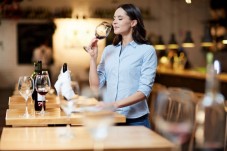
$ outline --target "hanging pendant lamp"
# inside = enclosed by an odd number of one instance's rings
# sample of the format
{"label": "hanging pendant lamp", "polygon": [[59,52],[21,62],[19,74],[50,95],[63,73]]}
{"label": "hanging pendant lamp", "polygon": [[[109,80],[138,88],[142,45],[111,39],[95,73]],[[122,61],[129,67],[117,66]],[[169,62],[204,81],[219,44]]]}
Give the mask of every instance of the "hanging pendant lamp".
{"label": "hanging pendant lamp", "polygon": [[179,48],[179,44],[178,46],[177,42],[175,38],[175,34],[173,33],[172,33],[169,41],[168,48],[171,49],[178,49]]}
{"label": "hanging pendant lamp", "polygon": [[158,50],[165,50],[166,48],[166,47],[163,40],[162,36],[160,35],[158,38],[157,44],[155,44],[155,49]]}
{"label": "hanging pendant lamp", "polygon": [[222,39],[222,43],[226,45],[227,43],[227,33],[226,33],[223,40]]}
{"label": "hanging pendant lamp", "polygon": [[187,30],[185,40],[183,42],[182,46],[186,48],[190,48],[195,46],[194,42],[192,38],[191,33],[192,32],[188,31]]}
{"label": "hanging pendant lamp", "polygon": [[202,45],[201,43],[202,47],[209,47],[213,46],[213,39],[210,33],[210,30],[208,26],[206,26],[204,31],[204,35],[202,39]]}

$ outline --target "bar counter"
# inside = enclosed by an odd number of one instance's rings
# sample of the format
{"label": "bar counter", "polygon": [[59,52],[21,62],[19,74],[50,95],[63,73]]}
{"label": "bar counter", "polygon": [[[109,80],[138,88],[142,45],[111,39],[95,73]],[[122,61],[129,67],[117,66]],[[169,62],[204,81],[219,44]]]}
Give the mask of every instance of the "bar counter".
{"label": "bar counter", "polygon": [[[190,89],[196,92],[202,93],[206,92],[205,91],[206,73],[201,72],[194,70],[176,70],[164,68],[158,68],[157,71],[155,82],[162,84],[168,87],[181,87]],[[218,78],[220,82],[220,91],[227,99],[227,73],[222,73],[218,75]]]}

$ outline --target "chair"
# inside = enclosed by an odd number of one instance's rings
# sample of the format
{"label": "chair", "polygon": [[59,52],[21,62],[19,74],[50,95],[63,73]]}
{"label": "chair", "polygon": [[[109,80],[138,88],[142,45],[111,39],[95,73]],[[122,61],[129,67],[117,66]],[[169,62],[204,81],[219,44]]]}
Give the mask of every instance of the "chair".
{"label": "chair", "polygon": [[193,108],[192,112],[193,116],[193,120],[194,120],[195,114],[195,104],[196,100],[197,100],[195,95],[193,91],[187,89],[176,87],[169,87],[168,90],[169,94],[170,92],[169,106],[168,104],[167,118],[168,120],[172,120],[175,121],[180,120],[180,118],[184,115],[182,115],[184,111],[183,110],[185,106],[186,105],[189,103],[185,101],[190,101],[192,104]]}
{"label": "chair", "polygon": [[154,85],[153,85],[151,93],[148,99],[148,104],[150,112],[150,118],[149,116],[151,127],[152,125],[152,129],[155,130],[155,124],[153,119],[153,115],[155,110],[154,108],[155,104],[155,101],[157,97],[158,92],[162,90],[166,90],[167,88],[166,86],[159,83],[154,83]]}
{"label": "chair", "polygon": [[[188,148],[188,145],[191,144],[191,139],[192,135],[190,134],[190,130],[191,128],[192,130],[195,119],[195,103],[197,99],[195,94],[193,91],[186,89],[178,87],[169,87],[158,95],[157,99],[155,102],[155,110],[164,121],[161,125],[160,121],[155,124],[159,123],[160,125],[156,125],[156,129],[158,133],[167,137],[168,138],[170,138],[172,134],[167,134],[170,133],[174,133],[182,135],[182,138],[179,137],[179,143],[185,144],[181,147],[186,148]],[[164,131],[163,128],[163,124],[166,124],[165,123],[173,123],[169,125],[166,125]],[[190,121],[190,125],[188,125],[187,128],[184,126],[187,125],[188,121]],[[165,105],[161,105],[163,100],[165,103]],[[185,129],[182,129],[182,125]],[[159,107],[162,106],[161,108]]]}

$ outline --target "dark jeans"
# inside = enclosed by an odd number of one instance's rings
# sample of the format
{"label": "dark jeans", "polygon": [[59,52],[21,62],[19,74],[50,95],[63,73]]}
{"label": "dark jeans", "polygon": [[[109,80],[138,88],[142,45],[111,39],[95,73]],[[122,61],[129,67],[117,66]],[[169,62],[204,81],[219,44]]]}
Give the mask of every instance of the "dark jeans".
{"label": "dark jeans", "polygon": [[116,125],[123,126],[121,125],[126,126],[144,126],[150,129],[151,129],[151,127],[149,119],[149,114],[145,114],[147,115],[144,115],[138,118],[132,119],[128,119],[127,117],[126,122],[127,123],[120,123]]}

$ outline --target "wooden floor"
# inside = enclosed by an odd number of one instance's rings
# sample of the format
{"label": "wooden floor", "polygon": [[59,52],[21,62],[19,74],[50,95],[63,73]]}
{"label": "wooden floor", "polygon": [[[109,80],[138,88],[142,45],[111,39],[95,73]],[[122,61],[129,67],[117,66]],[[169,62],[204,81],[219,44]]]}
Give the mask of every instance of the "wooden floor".
{"label": "wooden floor", "polygon": [[2,129],[5,125],[5,116],[6,110],[8,107],[8,99],[10,95],[12,95],[13,90],[9,89],[0,89],[0,135],[2,131]]}

